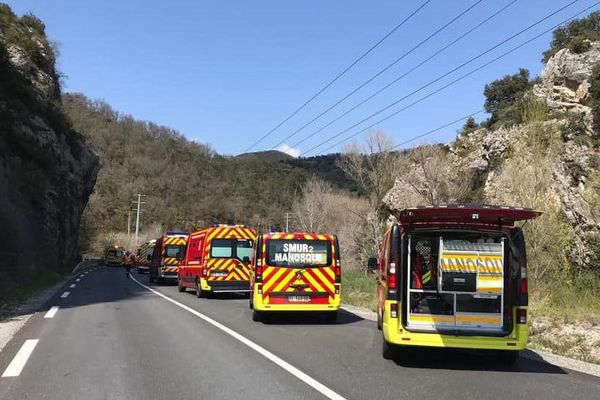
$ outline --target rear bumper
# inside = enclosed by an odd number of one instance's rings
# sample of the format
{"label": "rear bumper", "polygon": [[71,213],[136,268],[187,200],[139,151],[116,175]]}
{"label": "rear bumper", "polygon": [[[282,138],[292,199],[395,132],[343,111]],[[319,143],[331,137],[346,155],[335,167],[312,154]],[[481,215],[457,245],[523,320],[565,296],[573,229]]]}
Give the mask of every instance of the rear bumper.
{"label": "rear bumper", "polygon": [[283,304],[270,304],[264,302],[262,294],[258,294],[256,288],[252,294],[253,306],[255,310],[265,312],[279,312],[300,311],[298,312],[307,311],[330,312],[339,311],[341,304],[341,295],[336,295],[330,303],[320,304],[313,304],[307,303],[295,304],[291,303]]}
{"label": "rear bumper", "polygon": [[202,279],[201,284],[202,290],[207,291],[218,293],[221,292],[250,292],[250,286],[249,281],[213,281]]}
{"label": "rear bumper", "polygon": [[148,266],[142,265],[137,265],[136,267],[139,273],[140,272],[145,272],[149,271],[150,268]]}
{"label": "rear bumper", "polygon": [[158,277],[162,279],[171,279],[176,280],[178,276],[178,267],[162,267],[158,269]]}
{"label": "rear bumper", "polygon": [[[440,347],[453,348],[492,350],[525,350],[529,335],[527,324],[515,324],[511,333],[505,336],[450,335],[433,332],[424,333],[407,331],[401,325],[400,318],[391,318],[389,313],[391,301],[386,301],[383,319],[383,332],[385,340],[392,344],[404,346]],[[516,320],[516,308],[513,317],[513,321]]]}

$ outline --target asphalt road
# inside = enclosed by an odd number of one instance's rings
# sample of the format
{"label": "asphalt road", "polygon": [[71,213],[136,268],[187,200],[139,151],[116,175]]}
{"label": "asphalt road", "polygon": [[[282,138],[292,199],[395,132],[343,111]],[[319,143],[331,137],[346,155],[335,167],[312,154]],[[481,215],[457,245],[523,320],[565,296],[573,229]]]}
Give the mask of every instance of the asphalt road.
{"label": "asphalt road", "polygon": [[[417,350],[406,353],[399,361],[382,360],[380,334],[374,323],[344,312],[335,324],[327,324],[316,316],[283,315],[260,323],[252,322],[247,299],[233,295],[198,300],[192,293],[178,293],[175,286],[148,285],[147,275],[134,275],[136,279],[159,293],[154,293],[125,276],[121,269],[101,268],[73,280],[27,323],[0,354],[0,372],[12,371],[14,376],[0,377],[0,399],[239,399],[307,399],[318,398],[379,399],[600,399],[600,379],[532,360],[521,359],[515,368],[500,368],[481,354],[457,351]],[[39,340],[28,357],[22,355],[27,340]],[[60,306],[52,318],[43,318],[52,306]],[[66,298],[60,298],[65,291],[71,292]]]}

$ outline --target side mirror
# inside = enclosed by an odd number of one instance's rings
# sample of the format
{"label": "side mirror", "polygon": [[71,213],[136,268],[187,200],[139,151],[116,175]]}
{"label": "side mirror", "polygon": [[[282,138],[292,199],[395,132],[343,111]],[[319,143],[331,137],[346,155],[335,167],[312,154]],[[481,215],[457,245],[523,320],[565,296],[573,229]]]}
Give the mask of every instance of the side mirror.
{"label": "side mirror", "polygon": [[377,258],[373,257],[370,257],[368,260],[367,270],[370,272],[376,272],[378,269],[378,262]]}
{"label": "side mirror", "polygon": [[245,264],[249,264],[250,262],[250,257],[246,256],[244,256],[242,260],[243,263]]}

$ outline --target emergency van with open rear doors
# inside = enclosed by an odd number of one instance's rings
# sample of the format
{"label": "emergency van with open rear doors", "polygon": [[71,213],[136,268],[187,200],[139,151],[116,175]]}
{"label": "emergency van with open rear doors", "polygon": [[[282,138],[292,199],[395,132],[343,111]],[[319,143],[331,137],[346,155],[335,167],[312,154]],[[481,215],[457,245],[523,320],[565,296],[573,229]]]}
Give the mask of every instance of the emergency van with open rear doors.
{"label": "emergency van with open rear doors", "polygon": [[182,292],[189,288],[195,290],[197,297],[205,297],[212,293],[237,292],[249,293],[250,289],[249,279],[250,271],[250,263],[254,242],[256,238],[256,231],[252,228],[242,225],[216,225],[193,232],[189,236],[186,256],[180,266],[178,276],[178,289]]}
{"label": "emergency van with open rear doors", "polygon": [[145,273],[149,272],[151,264],[154,247],[156,243],[156,240],[151,240],[143,244],[140,247],[137,251],[136,261],[136,265],[138,273]]}
{"label": "emergency van with open rear doors", "polygon": [[337,237],[329,234],[307,233],[265,233],[259,236],[255,249],[251,279],[252,293],[249,301],[254,321],[259,321],[264,314],[274,312],[307,311],[324,313],[329,322],[335,321],[341,302],[341,271],[339,247]]}
{"label": "emergency van with open rear doors", "polygon": [[383,358],[396,357],[401,346],[422,346],[493,350],[499,361],[509,364],[516,362],[520,350],[524,349],[528,340],[527,314],[528,298],[526,253],[523,232],[516,222],[534,219],[542,213],[530,209],[495,206],[447,206],[406,208],[396,214],[397,222],[386,233],[380,249],[379,259],[369,259],[369,269],[377,271],[378,328],[383,330]]}

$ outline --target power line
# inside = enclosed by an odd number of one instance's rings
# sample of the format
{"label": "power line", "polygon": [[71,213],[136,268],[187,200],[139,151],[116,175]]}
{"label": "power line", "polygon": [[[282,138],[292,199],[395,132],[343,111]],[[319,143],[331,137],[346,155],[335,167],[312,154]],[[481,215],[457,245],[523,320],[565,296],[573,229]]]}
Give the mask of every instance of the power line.
{"label": "power line", "polygon": [[[372,76],[360,85],[307,123],[290,134],[272,147],[275,148],[281,145],[301,131],[337,106],[381,75],[414,51],[420,47],[470,11],[472,9],[484,0],[478,0],[428,36],[403,54],[391,63]],[[514,4],[517,0],[513,0]]]}
{"label": "power line", "polygon": [[423,3],[377,42],[373,45],[365,52],[355,60],[332,80],[311,97],[292,113],[272,129],[260,138],[245,150],[245,152],[249,151],[261,142],[289,120],[327,89],[347,72],[382,43],[407,22],[432,0],[427,0]]}
{"label": "power line", "polygon": [[[549,32],[566,23],[584,13],[588,11],[596,6],[600,5],[600,1],[565,20],[517,46],[495,58],[487,62],[479,67],[460,77],[442,87],[418,100],[392,113],[369,126],[363,129],[327,148],[324,151],[331,149],[364,132],[380,123],[393,117],[401,112],[430,97],[463,79],[475,73],[501,58],[513,52],[535,40]],[[320,146],[315,146],[310,151],[311,151]]]}
{"label": "power line", "polygon": [[[406,99],[439,81],[445,77],[467,65],[512,39],[537,25],[580,0],[573,1],[527,27],[515,34],[476,56],[463,63],[417,89],[349,127],[306,151],[300,154],[306,154],[340,136],[377,115],[378,115],[396,105]],[[403,108],[397,111],[344,140],[341,143],[357,135],[365,130],[370,128],[421,102],[448,87],[469,76],[501,58],[513,52],[534,40],[592,8],[600,3],[598,2],[573,16],[536,36],[517,46],[466,74],[445,85]]]}
{"label": "power line", "polygon": [[426,63],[461,40],[499,14],[519,0],[514,0],[509,3],[467,31],[445,46],[441,48],[400,76],[374,93],[352,107],[328,123],[296,143],[292,147],[296,148],[300,145],[336,122],[372,99]]}

